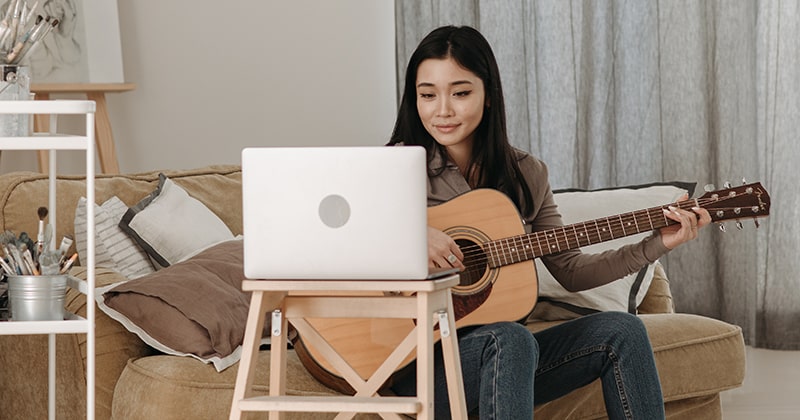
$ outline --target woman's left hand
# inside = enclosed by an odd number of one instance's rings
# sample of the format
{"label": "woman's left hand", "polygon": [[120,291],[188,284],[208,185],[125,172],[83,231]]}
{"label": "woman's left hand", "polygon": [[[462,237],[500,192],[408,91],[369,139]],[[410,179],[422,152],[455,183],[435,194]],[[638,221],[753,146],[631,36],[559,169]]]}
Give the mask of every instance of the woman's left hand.
{"label": "woman's left hand", "polygon": [[[679,223],[671,225],[660,229],[661,238],[664,245],[669,249],[673,249],[682,244],[696,238],[698,234],[699,229],[707,225],[711,222],[711,217],[706,209],[699,207],[693,207],[690,211],[671,206],[663,211],[666,217]],[[679,201],[683,201],[688,199],[688,195],[684,195]]]}

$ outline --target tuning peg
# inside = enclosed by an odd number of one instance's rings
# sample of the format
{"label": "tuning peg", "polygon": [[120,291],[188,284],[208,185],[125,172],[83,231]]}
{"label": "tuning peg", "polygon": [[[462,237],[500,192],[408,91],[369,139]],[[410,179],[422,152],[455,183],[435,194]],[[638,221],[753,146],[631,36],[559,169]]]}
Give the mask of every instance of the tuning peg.
{"label": "tuning peg", "polygon": [[754,223],[756,228],[759,228],[760,226],[760,224],[758,220],[756,219],[754,219]]}
{"label": "tuning peg", "polygon": [[720,223],[718,223],[719,230],[722,232],[726,232],[726,229],[724,224]]}
{"label": "tuning peg", "polygon": [[743,229],[743,225],[740,220],[739,222],[738,219],[735,224],[737,228],[737,230],[741,230]]}
{"label": "tuning peg", "polygon": [[744,176],[742,179],[742,185],[746,185],[747,183],[746,179]]}
{"label": "tuning peg", "polygon": [[717,188],[713,185],[715,184],[706,184],[704,187],[704,191],[709,192],[711,192],[715,190]]}
{"label": "tuning peg", "polygon": [[730,182],[725,182],[723,185],[725,189],[731,188],[732,186]]}

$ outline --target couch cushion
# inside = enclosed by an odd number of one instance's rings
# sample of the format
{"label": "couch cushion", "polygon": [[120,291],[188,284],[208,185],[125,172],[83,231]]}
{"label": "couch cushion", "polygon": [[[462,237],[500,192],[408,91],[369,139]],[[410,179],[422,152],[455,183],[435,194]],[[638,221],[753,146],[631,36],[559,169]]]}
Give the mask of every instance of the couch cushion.
{"label": "couch cushion", "polygon": [[[117,322],[96,309],[95,314],[95,402],[95,414],[97,419],[106,419],[110,417],[112,402],[112,395],[118,378],[125,366],[127,360],[154,354],[153,349],[147,346],[136,336],[128,331]],[[86,334],[74,334],[74,340],[78,345],[71,346],[64,351],[59,350],[57,359],[59,360],[74,353],[80,363],[75,363],[75,368],[82,372],[86,372]],[[70,312],[86,318],[86,300],[84,294],[69,288],[65,298],[65,308]],[[98,268],[95,274],[96,287],[100,287],[120,282],[126,279],[119,273],[109,269]],[[85,375],[81,374],[70,378],[72,387],[85,394]],[[69,274],[82,279],[86,277],[86,269],[82,267],[73,267]],[[58,415],[62,419],[80,419],[80,416]],[[41,416],[33,415],[27,418],[44,418],[46,414],[46,406]],[[74,405],[74,399],[65,401],[66,405]],[[57,397],[60,401],[63,394],[57,392]],[[62,336],[58,336],[57,342],[63,342]]]}
{"label": "couch cushion", "polygon": [[661,264],[655,264],[654,275],[645,297],[637,309],[638,314],[663,314],[675,312],[669,281]]}
{"label": "couch cushion", "polygon": [[[653,347],[665,402],[677,401],[688,398],[713,396],[721,391],[738,387],[743,383],[745,368],[745,348],[740,327],[707,317],[689,314],[653,314],[640,316],[646,327]],[[598,380],[555,401],[537,406],[537,417],[541,413],[541,418],[575,419],[596,419],[606,417],[600,384]],[[529,323],[528,328],[533,331],[540,331],[559,322]]]}
{"label": "couch cushion", "polygon": [[[212,367],[190,358],[163,355],[130,360],[119,380],[114,396],[112,419],[148,419],[173,420],[196,419],[219,419],[228,418],[233,396],[233,388],[238,370],[238,365],[219,373]],[[289,351],[287,359],[287,394],[315,396],[337,395],[334,391],[322,385],[308,373],[293,351]],[[257,394],[264,395],[268,394],[269,366],[269,351],[260,351],[257,363],[254,389]],[[334,418],[332,413],[288,413],[284,418],[309,420]],[[251,414],[249,419],[267,419],[267,413]]]}

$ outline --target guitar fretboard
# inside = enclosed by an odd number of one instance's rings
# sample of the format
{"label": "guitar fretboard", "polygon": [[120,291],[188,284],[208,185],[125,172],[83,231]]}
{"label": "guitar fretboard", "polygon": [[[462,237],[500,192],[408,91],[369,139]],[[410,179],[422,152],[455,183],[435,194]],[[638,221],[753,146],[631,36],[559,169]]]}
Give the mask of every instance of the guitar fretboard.
{"label": "guitar fretboard", "polygon": [[[505,238],[484,243],[484,249],[487,254],[489,266],[495,268],[571,249],[582,247],[657,229],[676,223],[665,216],[663,211],[664,207],[654,207],[648,209],[567,225],[553,229]],[[677,207],[689,208],[696,204],[694,200],[673,205]]]}

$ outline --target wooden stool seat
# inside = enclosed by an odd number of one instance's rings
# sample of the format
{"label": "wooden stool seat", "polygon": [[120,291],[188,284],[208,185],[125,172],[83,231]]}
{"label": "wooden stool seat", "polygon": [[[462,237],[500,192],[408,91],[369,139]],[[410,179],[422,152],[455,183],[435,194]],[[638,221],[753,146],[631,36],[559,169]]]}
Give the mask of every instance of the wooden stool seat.
{"label": "wooden stool seat", "polygon": [[[230,419],[240,419],[243,412],[255,411],[270,412],[270,419],[280,419],[283,412],[339,412],[337,419],[351,418],[357,413],[380,413],[382,417],[400,419],[397,413],[416,414],[417,419],[433,419],[433,363],[434,331],[441,338],[452,418],[465,420],[467,416],[450,288],[458,284],[459,275],[450,275],[441,279],[400,281],[394,280],[244,280],[242,289],[252,293],[241,358],[234,391]],[[415,326],[377,368],[368,375],[358,372],[325,339],[314,326],[310,318],[405,318],[415,320]],[[314,347],[356,391],[354,396],[317,397],[285,395],[287,338],[290,321],[304,342]],[[417,393],[416,397],[380,396],[377,391],[416,347]],[[255,367],[261,335],[268,312],[271,317],[271,356],[269,396],[254,396],[253,388]]]}

